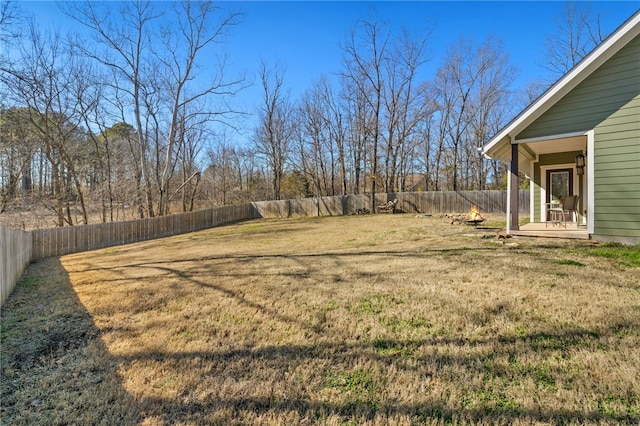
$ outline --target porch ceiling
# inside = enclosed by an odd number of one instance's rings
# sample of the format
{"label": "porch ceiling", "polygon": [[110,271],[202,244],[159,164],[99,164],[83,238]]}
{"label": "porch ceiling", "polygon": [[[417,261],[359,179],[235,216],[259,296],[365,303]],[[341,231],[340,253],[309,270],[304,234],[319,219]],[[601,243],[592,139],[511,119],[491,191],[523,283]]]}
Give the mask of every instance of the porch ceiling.
{"label": "porch ceiling", "polygon": [[[586,151],[587,139],[585,135],[576,135],[578,136],[541,138],[516,140],[514,142],[518,145],[519,159],[519,170],[526,174],[529,173],[531,163],[538,161],[540,155],[576,151]],[[505,143],[495,147],[494,158],[500,159],[504,161],[510,161],[511,153],[511,144],[505,141]]]}
{"label": "porch ceiling", "polygon": [[526,148],[536,155],[549,154],[561,152],[582,151],[586,150],[586,136],[577,136],[573,137],[541,140],[535,141],[520,141],[516,140],[516,143],[520,145],[519,148]]}

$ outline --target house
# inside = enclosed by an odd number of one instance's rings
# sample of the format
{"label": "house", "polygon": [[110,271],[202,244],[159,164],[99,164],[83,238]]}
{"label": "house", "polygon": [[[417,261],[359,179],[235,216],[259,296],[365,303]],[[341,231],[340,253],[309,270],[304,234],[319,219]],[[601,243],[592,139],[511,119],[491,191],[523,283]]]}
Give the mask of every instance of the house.
{"label": "house", "polygon": [[[509,197],[507,217],[507,232],[516,235],[572,236],[607,241],[616,241],[628,244],[640,244],[640,11],[638,11],[572,69],[552,86],[480,149],[486,157],[505,161],[509,166]],[[517,183],[518,170],[530,180],[530,201],[529,224],[519,227]],[[563,215],[563,221],[551,220],[550,210],[567,195],[578,196],[577,214]]]}

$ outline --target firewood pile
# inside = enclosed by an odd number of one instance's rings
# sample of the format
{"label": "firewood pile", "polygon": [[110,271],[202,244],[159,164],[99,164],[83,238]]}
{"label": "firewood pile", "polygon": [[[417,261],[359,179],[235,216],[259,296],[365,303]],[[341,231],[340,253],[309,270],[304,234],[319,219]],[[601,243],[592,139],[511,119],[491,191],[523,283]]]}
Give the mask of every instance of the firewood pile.
{"label": "firewood pile", "polygon": [[385,204],[377,205],[376,208],[377,213],[391,213],[391,214],[395,213],[395,208],[397,203],[397,199],[392,200],[394,201],[390,201]]}

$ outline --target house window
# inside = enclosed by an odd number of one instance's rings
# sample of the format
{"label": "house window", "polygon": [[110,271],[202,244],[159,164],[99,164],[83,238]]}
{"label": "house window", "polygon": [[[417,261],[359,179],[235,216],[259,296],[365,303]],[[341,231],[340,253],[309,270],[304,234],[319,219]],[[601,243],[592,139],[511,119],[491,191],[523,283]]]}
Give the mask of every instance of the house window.
{"label": "house window", "polygon": [[561,169],[559,170],[547,170],[547,176],[548,190],[546,191],[547,203],[563,199],[568,195],[573,195],[573,169]]}

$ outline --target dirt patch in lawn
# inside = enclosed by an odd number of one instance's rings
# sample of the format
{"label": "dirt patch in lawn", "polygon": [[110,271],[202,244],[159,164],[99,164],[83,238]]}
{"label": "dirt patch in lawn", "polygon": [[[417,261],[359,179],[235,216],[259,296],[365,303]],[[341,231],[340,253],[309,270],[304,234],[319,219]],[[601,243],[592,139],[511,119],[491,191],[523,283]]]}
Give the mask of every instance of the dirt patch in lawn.
{"label": "dirt patch in lawn", "polygon": [[32,265],[2,311],[2,423],[21,424],[416,424],[445,423],[637,423],[640,419],[640,354],[640,287],[637,267],[615,251],[589,242],[545,239],[496,239],[494,230],[451,225],[445,218],[404,215],[254,221],[165,239],[40,261]]}

